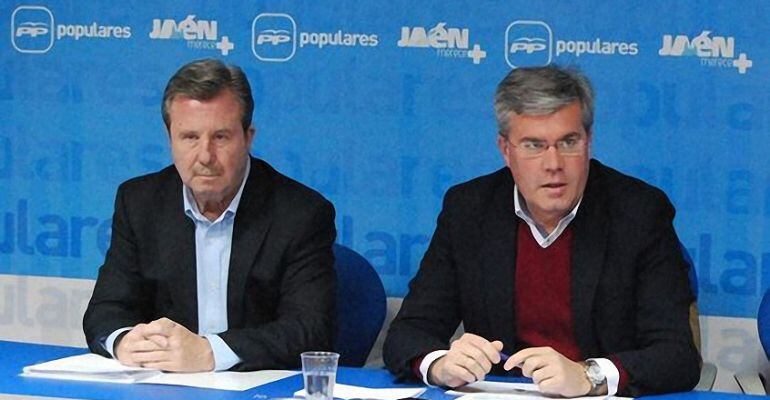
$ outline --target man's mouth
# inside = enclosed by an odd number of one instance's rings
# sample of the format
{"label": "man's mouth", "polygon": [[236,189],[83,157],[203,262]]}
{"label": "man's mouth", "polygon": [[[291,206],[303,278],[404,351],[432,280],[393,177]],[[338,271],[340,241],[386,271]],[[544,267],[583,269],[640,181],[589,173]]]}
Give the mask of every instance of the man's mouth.
{"label": "man's mouth", "polygon": [[194,174],[195,176],[202,177],[215,177],[220,175],[215,171],[195,171]]}

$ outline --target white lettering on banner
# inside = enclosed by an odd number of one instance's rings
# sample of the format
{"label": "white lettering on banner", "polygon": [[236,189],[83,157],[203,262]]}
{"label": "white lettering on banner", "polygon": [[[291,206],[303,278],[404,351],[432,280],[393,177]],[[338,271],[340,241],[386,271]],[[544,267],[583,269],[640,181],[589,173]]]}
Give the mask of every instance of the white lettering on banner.
{"label": "white lettering on banner", "polygon": [[346,32],[340,29],[330,32],[298,31],[296,22],[291,15],[279,13],[261,13],[255,17],[252,23],[252,52],[258,60],[268,62],[285,62],[291,59],[295,55],[297,44],[301,48],[308,46],[313,46],[322,49],[332,46],[357,47],[375,47],[379,45],[379,38],[378,34],[354,33]]}
{"label": "white lettering on banner", "polygon": [[549,25],[541,21],[517,20],[508,25],[505,34],[505,55],[506,63],[512,68],[516,68],[522,66],[541,66],[550,64],[553,58],[553,34]]}
{"label": "white lettering on banner", "polygon": [[735,57],[735,38],[730,36],[726,37],[722,36],[712,36],[712,32],[708,30],[704,30],[699,34],[691,39],[686,35],[678,35],[664,34],[662,40],[662,45],[658,52],[659,55],[665,57],[696,57],[701,59],[701,66],[724,68],[736,68],[739,74],[745,74],[749,68],[753,67],[753,62],[748,57],[746,53],[741,53],[737,59]]}
{"label": "white lettering on banner", "polygon": [[688,37],[684,35],[678,35],[674,38],[670,35],[664,35],[662,48],[658,51],[660,56],[680,56],[685,55],[686,50],[691,53],[686,55],[695,55],[698,57],[715,57],[734,58],[734,38],[717,36],[710,38],[710,31],[704,30],[701,34],[694,38],[691,42]]}
{"label": "white lettering on banner", "polygon": [[153,29],[148,36],[152,39],[173,39],[196,40],[215,40],[218,38],[217,31],[217,21],[211,21],[203,20],[195,21],[195,15],[188,15],[185,19],[178,24],[172,19],[166,19],[162,21],[159,19],[153,19]]}
{"label": "white lettering on banner", "polygon": [[90,39],[129,39],[132,35],[130,26],[110,25],[103,25],[97,22],[93,22],[89,24],[69,24],[63,23],[55,24],[53,13],[48,8],[40,6],[18,6],[12,14],[11,29],[12,42],[15,49],[22,53],[42,54],[47,52],[53,47],[54,39],[59,40],[71,38],[78,40],[85,38]]}
{"label": "white lettering on banner", "polygon": [[40,35],[48,34],[49,30],[46,23],[41,23],[25,22],[27,23],[21,23],[17,29],[15,35],[17,37],[28,35],[34,38]]}
{"label": "white lettering on banner", "polygon": [[274,45],[278,45],[282,43],[288,43],[291,39],[290,32],[286,30],[274,30],[268,29],[263,31],[257,36],[256,43],[257,45],[261,45],[267,43]]}
{"label": "white lettering on banner", "polygon": [[192,49],[213,50],[219,50],[223,56],[227,56],[231,50],[235,49],[235,45],[227,35],[219,37],[218,26],[218,22],[214,20],[210,20],[196,19],[196,14],[189,14],[182,20],[177,23],[174,19],[153,19],[152,24],[152,29],[149,34],[149,37],[154,40],[183,40],[187,42],[187,47]]}
{"label": "white lettering on banner", "polygon": [[552,28],[542,21],[518,20],[509,24],[505,34],[506,44],[505,51],[506,61],[511,68],[548,65],[553,61],[553,57],[568,54],[578,57],[589,55],[612,56],[612,55],[635,56],[639,54],[639,47],[637,42],[609,41],[597,37],[592,40],[554,40]]}
{"label": "white lettering on banner", "polygon": [[557,56],[565,52],[570,53],[578,57],[584,54],[607,55],[611,55],[616,54],[633,56],[638,54],[638,47],[637,43],[616,42],[607,42],[597,38],[592,41],[572,41],[556,40],[556,54]]}
{"label": "white lettering on banner", "polygon": [[58,40],[64,37],[71,37],[77,40],[84,37],[89,38],[117,38],[126,39],[131,37],[131,27],[111,26],[102,26],[95,23],[90,24],[92,25],[67,25],[61,24],[57,26],[57,40]]}
{"label": "white lettering on banner", "polygon": [[356,34],[344,33],[339,30],[333,33],[317,32],[301,32],[299,44],[301,48],[308,44],[315,45],[320,49],[327,45],[336,46],[377,46],[379,42],[377,35]]}
{"label": "white lettering on banner", "polygon": [[530,38],[522,37],[514,40],[510,47],[509,52],[511,53],[515,53],[519,51],[524,51],[528,54],[532,54],[533,52],[545,50],[547,47],[545,43],[545,39],[541,38]]}
{"label": "white lettering on banner", "polygon": [[402,27],[402,32],[401,39],[396,43],[400,47],[430,47],[439,49],[444,48],[455,48],[468,49],[469,45],[469,29],[450,28],[446,29],[446,22],[440,22],[426,34],[425,28],[421,27],[416,27],[411,29],[408,27]]}
{"label": "white lettering on banner", "polygon": [[470,47],[470,30],[467,28],[446,28],[446,22],[439,22],[434,27],[427,30],[423,27],[414,27],[402,26],[401,31],[401,36],[397,43],[397,47],[408,48],[429,48],[436,49],[436,55],[440,57],[449,58],[470,58],[477,66],[486,56],[486,52],[482,50],[480,44],[474,44],[472,50]]}

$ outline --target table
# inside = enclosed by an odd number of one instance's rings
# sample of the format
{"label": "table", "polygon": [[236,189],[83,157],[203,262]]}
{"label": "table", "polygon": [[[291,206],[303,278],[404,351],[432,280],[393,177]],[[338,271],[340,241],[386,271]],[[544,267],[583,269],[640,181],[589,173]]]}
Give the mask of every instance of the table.
{"label": "table", "polygon": [[[282,380],[241,392],[174,386],[147,384],[116,384],[54,380],[20,377],[19,374],[24,366],[63,357],[85,353],[88,349],[3,341],[0,341],[0,394],[25,395],[66,398],[99,399],[110,400],[114,399],[187,400],[191,399],[256,400],[265,400],[278,397],[290,397],[303,386],[301,375],[290,377]],[[340,367],[337,374],[337,382],[346,384],[373,387],[419,387],[419,385],[396,383],[394,377],[384,369],[350,368]],[[737,400],[761,399],[765,397],[712,392],[690,392],[648,397],[657,400],[714,400],[718,399]],[[430,400],[449,400],[454,398],[445,394],[442,389],[430,388],[419,397]]]}

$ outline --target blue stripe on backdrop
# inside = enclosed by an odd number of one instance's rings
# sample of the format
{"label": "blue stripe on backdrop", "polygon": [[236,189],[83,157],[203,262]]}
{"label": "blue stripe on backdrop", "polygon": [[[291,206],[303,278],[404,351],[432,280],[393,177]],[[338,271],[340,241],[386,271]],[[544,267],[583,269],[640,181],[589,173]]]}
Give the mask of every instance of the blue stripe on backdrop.
{"label": "blue stripe on backdrop", "polygon": [[680,3],[621,1],[614,2],[434,1],[399,1],[340,1],[331,6],[284,1],[226,7],[203,1],[148,3],[51,1],[0,5],[0,17],[6,30],[0,47],[0,273],[94,278],[107,247],[113,198],[117,185],[127,178],[159,169],[170,162],[158,106],[166,80],[181,64],[197,58],[220,57],[245,68],[254,89],[258,135],[253,151],[282,171],[323,192],[337,206],[339,241],[365,255],[377,268],[390,296],[403,296],[433,230],[443,194],[449,186],[502,166],[494,145],[496,127],[490,104],[495,85],[511,67],[551,62],[579,66],[593,81],[598,94],[594,155],[607,163],[664,188],[678,209],[676,227],[699,269],[702,312],[713,315],[754,316],[763,290],[770,285],[770,235],[764,233],[770,211],[770,170],[767,165],[770,102],[767,71],[770,6],[765,1]]}

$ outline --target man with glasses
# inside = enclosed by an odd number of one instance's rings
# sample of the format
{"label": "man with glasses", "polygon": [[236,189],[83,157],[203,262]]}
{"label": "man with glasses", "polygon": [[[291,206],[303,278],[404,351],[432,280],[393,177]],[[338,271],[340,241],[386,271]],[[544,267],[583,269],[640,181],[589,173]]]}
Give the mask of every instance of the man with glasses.
{"label": "man with glasses", "polygon": [[[532,378],[542,392],[568,397],[588,395],[639,395],[689,390],[698,382],[700,358],[688,323],[688,308],[692,299],[687,277],[688,269],[672,224],[674,210],[664,192],[591,159],[593,95],[589,82],[579,73],[554,66],[514,69],[498,86],[494,106],[499,128],[497,144],[507,167],[451,188],[446,195],[434,236],[385,342],[384,356],[387,367],[401,378],[419,378],[430,384],[455,388],[484,378],[486,374],[513,371]],[[448,341],[461,321],[466,333],[448,347]]]}

